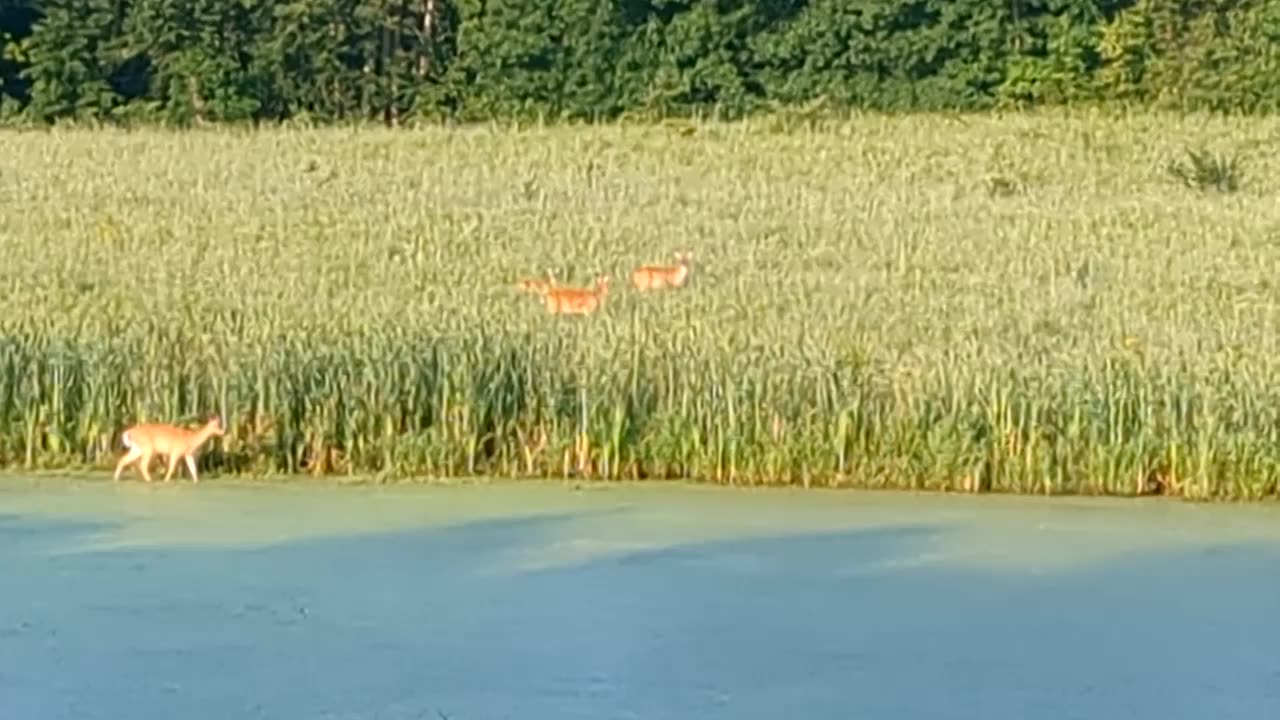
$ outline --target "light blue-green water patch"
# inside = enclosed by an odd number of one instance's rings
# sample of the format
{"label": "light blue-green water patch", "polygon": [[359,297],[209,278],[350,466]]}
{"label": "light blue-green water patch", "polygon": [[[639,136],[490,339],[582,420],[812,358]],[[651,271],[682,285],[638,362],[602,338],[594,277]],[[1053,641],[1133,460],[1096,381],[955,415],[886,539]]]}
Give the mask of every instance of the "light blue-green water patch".
{"label": "light blue-green water patch", "polygon": [[1280,718],[1280,509],[1263,506],[1214,506],[1155,501],[970,497],[637,485],[581,490],[543,482],[437,487],[344,487],[335,485],[155,484],[11,478],[0,480],[0,718],[680,718]]}

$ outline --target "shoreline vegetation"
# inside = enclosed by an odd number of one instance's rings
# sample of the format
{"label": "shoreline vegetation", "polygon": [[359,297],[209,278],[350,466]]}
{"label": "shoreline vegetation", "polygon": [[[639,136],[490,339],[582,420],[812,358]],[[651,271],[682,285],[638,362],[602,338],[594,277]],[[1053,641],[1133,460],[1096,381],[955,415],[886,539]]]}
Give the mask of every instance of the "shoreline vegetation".
{"label": "shoreline vegetation", "polygon": [[[1276,203],[1280,137],[1264,118],[1076,111],[1071,113],[857,115],[835,120],[763,115],[738,122],[551,124],[183,131],[54,128],[41,133],[0,131],[0,153],[11,159],[0,183],[0,233],[6,257],[0,270],[0,465],[7,470],[109,469],[123,451],[118,434],[134,422],[174,422],[190,428],[217,412],[227,429],[198,459],[202,479],[300,474],[398,479],[427,476],[604,480],[675,479],[727,484],[1046,494],[1136,495],[1249,500],[1274,497],[1280,487],[1279,208]],[[563,284],[586,288],[601,273],[613,280],[597,310],[581,317],[553,315],[516,283],[548,272]],[[643,264],[668,263],[679,250],[694,256],[685,286],[641,294],[630,285],[630,271]]]}

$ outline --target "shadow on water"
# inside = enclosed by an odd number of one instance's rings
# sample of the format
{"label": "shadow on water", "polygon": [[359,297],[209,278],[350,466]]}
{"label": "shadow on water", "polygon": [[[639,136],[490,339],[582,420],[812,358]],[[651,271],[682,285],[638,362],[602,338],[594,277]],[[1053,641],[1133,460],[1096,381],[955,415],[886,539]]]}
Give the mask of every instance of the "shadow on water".
{"label": "shadow on water", "polygon": [[66,553],[79,540],[101,534],[104,524],[0,516],[0,719],[71,718],[475,718],[939,718],[1259,718],[1280,716],[1280,579],[1275,546],[1237,545],[1138,555],[1049,575],[912,562],[936,547],[941,527],[921,526],[702,543],[624,553],[531,570],[519,566],[520,553],[544,543],[569,515],[553,515],[348,537],[308,539],[248,548],[141,547]]}

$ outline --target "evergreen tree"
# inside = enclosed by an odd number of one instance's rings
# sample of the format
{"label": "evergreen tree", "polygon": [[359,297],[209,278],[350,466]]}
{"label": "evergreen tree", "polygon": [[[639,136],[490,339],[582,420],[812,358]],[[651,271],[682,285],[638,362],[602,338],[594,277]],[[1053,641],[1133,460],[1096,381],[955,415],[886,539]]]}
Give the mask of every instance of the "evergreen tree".
{"label": "evergreen tree", "polygon": [[263,27],[272,3],[268,0],[132,0],[126,30],[130,44],[145,53],[150,62],[150,90],[147,96],[160,104],[167,119],[182,123],[194,120],[246,120],[257,114],[269,89],[265,69],[255,62],[252,53],[257,40],[256,31]]}
{"label": "evergreen tree", "polygon": [[115,86],[129,81],[127,74],[133,67],[123,30],[128,0],[45,0],[39,6],[40,16],[33,25],[31,34],[19,43],[20,58],[28,65],[21,75],[29,84],[30,99],[27,112],[34,118],[49,119],[63,117],[100,118],[109,116],[124,100]]}
{"label": "evergreen tree", "polygon": [[0,116],[10,114],[30,100],[30,83],[22,73],[26,66],[23,40],[31,34],[33,24],[39,16],[31,0],[0,0]]}

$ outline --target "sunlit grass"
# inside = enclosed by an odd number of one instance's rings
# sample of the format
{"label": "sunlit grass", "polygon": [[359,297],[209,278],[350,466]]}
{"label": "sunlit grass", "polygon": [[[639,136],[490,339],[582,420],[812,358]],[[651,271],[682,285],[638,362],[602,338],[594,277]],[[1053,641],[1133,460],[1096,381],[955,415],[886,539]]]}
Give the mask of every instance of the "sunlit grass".
{"label": "sunlit grass", "polygon": [[[224,412],[229,433],[201,463],[216,472],[697,478],[721,483],[782,483],[1049,493],[1164,491],[1199,497],[1274,495],[1280,462],[1280,363],[1276,328],[1280,232],[1275,129],[1264,121],[1138,116],[1014,117],[868,117],[784,133],[769,119],[734,125],[452,129],[139,132],[74,130],[0,134],[0,237],[5,255],[0,266],[0,465],[47,467],[110,464],[123,425],[140,419],[194,422],[211,410]],[[586,318],[551,317],[513,283],[548,270],[577,286],[606,271],[615,279],[603,310]],[[1203,193],[1174,182],[1166,168],[1190,148],[1245,157],[1243,177],[1234,192]],[[630,268],[688,249],[696,258],[689,288],[639,296],[626,283]]]}

